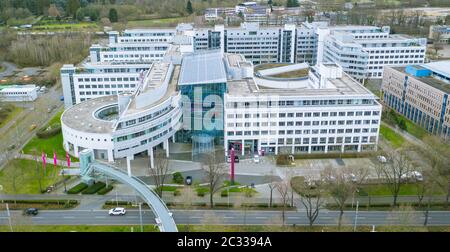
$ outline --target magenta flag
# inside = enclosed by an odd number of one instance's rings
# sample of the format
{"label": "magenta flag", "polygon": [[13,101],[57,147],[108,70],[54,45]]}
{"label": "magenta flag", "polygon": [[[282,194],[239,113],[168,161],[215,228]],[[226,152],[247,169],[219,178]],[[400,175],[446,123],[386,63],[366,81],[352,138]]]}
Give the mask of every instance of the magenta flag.
{"label": "magenta flag", "polygon": [[66,152],[66,156],[68,168],[70,168],[70,157],[68,152]]}
{"label": "magenta flag", "polygon": [[53,155],[54,166],[56,169],[57,163],[57,159],[56,152],[54,152]]}
{"label": "magenta flag", "polygon": [[46,157],[44,152],[42,152],[42,159],[43,165],[45,168],[46,164]]}

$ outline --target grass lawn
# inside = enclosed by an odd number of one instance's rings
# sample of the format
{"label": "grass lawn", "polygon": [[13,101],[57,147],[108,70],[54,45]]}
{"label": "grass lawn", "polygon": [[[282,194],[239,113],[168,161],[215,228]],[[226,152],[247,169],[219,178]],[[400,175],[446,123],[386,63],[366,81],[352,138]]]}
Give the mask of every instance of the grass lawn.
{"label": "grass lawn", "polygon": [[10,121],[22,111],[23,111],[23,108],[18,107],[13,105],[11,105],[11,111],[6,113],[6,117],[4,119],[0,120],[0,128],[7,124]]}
{"label": "grass lawn", "polygon": [[394,148],[398,148],[402,146],[405,141],[403,137],[391,129],[384,125],[380,125],[380,133],[385,139],[391,143]]}
{"label": "grass lawn", "polygon": [[33,32],[34,31],[48,31],[69,30],[92,30],[99,29],[99,26],[95,23],[82,22],[82,23],[71,24],[67,23],[63,23],[59,24],[59,23],[40,25],[36,25],[32,27]]}
{"label": "grass lawn", "polygon": [[[27,154],[33,154],[35,149],[39,156],[42,152],[42,151],[46,153],[48,157],[53,157],[53,151],[55,151],[58,159],[61,160],[65,160],[66,152],[63,147],[63,140],[62,131],[60,133],[54,136],[50,137],[46,139],[42,139],[35,136],[23,147],[23,152]],[[56,123],[60,123],[60,118],[64,110],[62,110],[54,116],[48,123],[45,127],[47,127]],[[72,162],[78,162],[78,158],[72,156],[71,159]]]}
{"label": "grass lawn", "polygon": [[[122,226],[114,225],[13,225],[13,232],[131,232],[132,227],[134,232],[140,232],[140,225],[126,225]],[[159,230],[152,225],[143,225],[144,232],[159,232]],[[10,230],[8,225],[0,225],[0,232],[9,232]]]}
{"label": "grass lawn", "polygon": [[[16,177],[16,182],[17,194],[40,194],[39,187],[39,183],[37,177],[36,165],[35,161],[31,160],[19,159],[14,159],[7,164],[4,169],[0,171],[0,183],[3,187],[2,193],[9,194],[14,194],[13,185],[13,178]],[[38,167],[41,175],[42,181],[41,179],[42,189],[44,189],[48,186],[53,184],[58,181],[62,179],[62,177],[58,175],[61,167],[57,166],[56,171],[55,170],[52,163],[47,163],[47,166],[45,174],[44,173],[41,162]]]}
{"label": "grass lawn", "polygon": [[269,77],[282,78],[297,78],[304,77],[308,76],[309,70],[309,68],[305,69],[303,69],[292,71],[282,73],[278,74],[272,75]]}
{"label": "grass lawn", "polygon": [[128,27],[126,28],[148,27],[170,27],[175,26],[179,23],[188,22],[188,21],[192,21],[191,18],[187,17],[176,17],[174,18],[168,18],[156,19],[140,20],[128,21],[126,26]]}
{"label": "grass lawn", "polygon": [[406,127],[406,131],[412,135],[419,139],[422,139],[429,134],[426,130],[417,125],[411,121],[405,118]]}
{"label": "grass lawn", "polygon": [[0,66],[0,73],[4,71],[5,70],[3,66],[1,64]]}

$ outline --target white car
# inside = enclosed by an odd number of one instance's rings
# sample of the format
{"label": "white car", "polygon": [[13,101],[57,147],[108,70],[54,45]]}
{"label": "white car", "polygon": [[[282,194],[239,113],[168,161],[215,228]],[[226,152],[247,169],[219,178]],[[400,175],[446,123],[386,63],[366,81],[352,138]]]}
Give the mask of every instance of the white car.
{"label": "white car", "polygon": [[404,174],[400,177],[402,181],[410,180],[417,181],[423,181],[423,177],[421,173],[417,171],[412,171],[405,174]]}
{"label": "white car", "polygon": [[260,159],[259,155],[254,155],[253,159],[254,163],[259,163],[260,161]]}
{"label": "white car", "polygon": [[125,215],[126,213],[126,212],[125,208],[119,207],[114,208],[109,210],[109,215],[113,216],[114,215]]}
{"label": "white car", "polygon": [[386,157],[382,156],[378,156],[377,158],[379,162],[384,163],[388,162],[387,161]]}

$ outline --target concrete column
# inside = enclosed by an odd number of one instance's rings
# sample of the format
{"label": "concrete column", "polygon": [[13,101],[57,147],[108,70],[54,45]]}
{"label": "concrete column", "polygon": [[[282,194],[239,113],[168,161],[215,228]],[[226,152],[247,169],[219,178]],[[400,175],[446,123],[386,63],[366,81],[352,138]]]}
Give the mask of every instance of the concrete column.
{"label": "concrete column", "polygon": [[245,144],[244,146],[245,141],[246,140],[242,139],[241,150],[241,155],[244,156],[245,154]]}
{"label": "concrete column", "polygon": [[107,150],[108,154],[108,162],[114,162],[114,158],[112,149],[109,149]]}
{"label": "concrete column", "polygon": [[341,153],[344,153],[344,145],[341,145]]}
{"label": "concrete column", "polygon": [[175,135],[173,135],[172,138],[172,143],[175,143]]}
{"label": "concrete column", "polygon": [[361,152],[361,147],[362,147],[360,143],[358,146],[357,152]]}
{"label": "concrete column", "polygon": [[275,155],[278,155],[278,143],[275,147]]}
{"label": "concrete column", "polygon": [[153,168],[154,168],[154,158],[153,151],[153,147],[151,147],[148,151],[148,155],[150,159],[150,167]]}
{"label": "concrete column", "polygon": [[64,142],[65,150],[69,152],[70,148],[69,150],[70,146],[69,148],[69,143],[66,141]]}
{"label": "concrete column", "polygon": [[126,158],[127,168],[127,172],[129,177],[130,177],[132,176],[131,171],[131,162],[132,158],[131,156],[127,156]]}
{"label": "concrete column", "polygon": [[166,155],[166,157],[169,157],[169,140],[168,139],[164,141],[163,145],[165,145]]}
{"label": "concrete column", "polygon": [[311,154],[311,145],[309,145],[308,148],[308,154]]}
{"label": "concrete column", "polygon": [[291,147],[291,154],[294,154],[295,149],[293,148],[295,148],[293,144]]}
{"label": "concrete column", "polygon": [[258,152],[262,151],[261,150],[261,141],[259,138],[258,142],[257,147],[258,145],[257,149],[258,147]]}
{"label": "concrete column", "polygon": [[74,145],[74,153],[75,157],[79,157],[78,148],[78,146],[76,145]]}

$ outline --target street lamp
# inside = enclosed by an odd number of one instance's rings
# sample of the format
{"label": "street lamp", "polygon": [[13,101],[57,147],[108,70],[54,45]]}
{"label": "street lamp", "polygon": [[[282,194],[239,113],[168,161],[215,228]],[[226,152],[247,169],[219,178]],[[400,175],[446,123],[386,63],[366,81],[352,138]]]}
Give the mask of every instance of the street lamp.
{"label": "street lamp", "polygon": [[357,201],[356,204],[356,208],[355,219],[353,231],[356,232],[357,221],[358,211],[359,201]]}
{"label": "street lamp", "polygon": [[142,203],[140,201],[139,203],[139,208],[140,220],[140,224],[141,232],[143,232],[143,228],[142,215],[142,205],[141,207]]}

